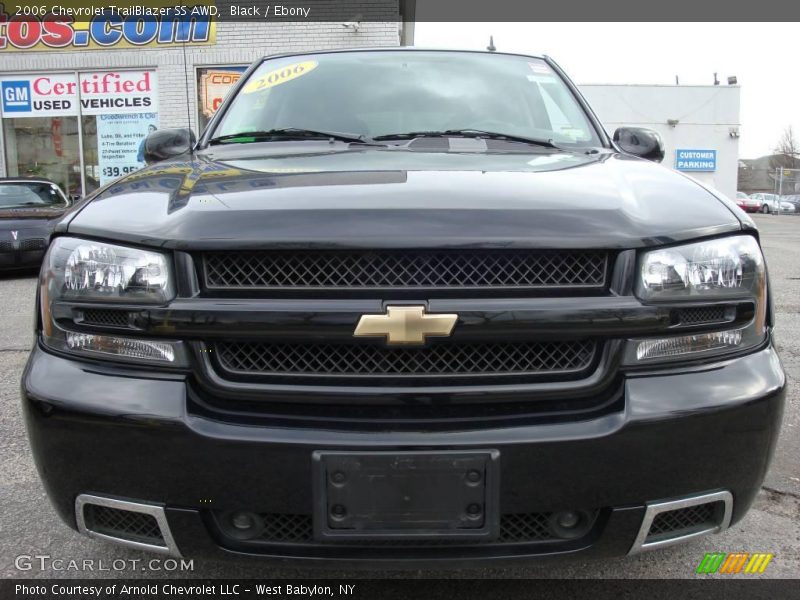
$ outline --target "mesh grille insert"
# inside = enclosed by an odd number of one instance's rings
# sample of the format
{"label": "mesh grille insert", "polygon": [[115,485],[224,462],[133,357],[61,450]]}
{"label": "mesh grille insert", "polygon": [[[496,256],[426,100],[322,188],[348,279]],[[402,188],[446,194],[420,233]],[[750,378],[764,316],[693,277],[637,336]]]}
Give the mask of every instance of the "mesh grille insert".
{"label": "mesh grille insert", "polygon": [[205,285],[209,288],[388,288],[411,287],[434,288],[487,287],[602,287],[606,282],[607,253],[594,251],[466,250],[388,251],[257,251],[211,252],[204,255]]}
{"label": "mesh grille insert", "polygon": [[130,328],[129,313],[125,311],[106,309],[84,309],[82,323],[91,325],[126,328]]}
{"label": "mesh grille insert", "polygon": [[88,530],[126,540],[167,547],[155,517],[149,514],[90,504],[84,506],[84,515]]}
{"label": "mesh grille insert", "polygon": [[45,244],[45,240],[40,238],[24,239],[20,244],[20,249],[23,251],[44,250],[46,246]]}
{"label": "mesh grille insert", "polygon": [[655,538],[688,534],[697,529],[701,529],[718,524],[718,511],[723,504],[719,502],[714,502],[662,512],[656,515],[649,530],[646,541],[651,541]]}
{"label": "mesh grille insert", "polygon": [[706,323],[725,322],[731,320],[726,316],[726,306],[709,306],[705,307],[696,307],[680,309],[677,311],[679,324],[688,325]]}
{"label": "mesh grille insert", "polygon": [[10,252],[14,251],[14,245],[12,241],[8,241],[4,240],[0,242],[0,252]]}
{"label": "mesh grille insert", "polygon": [[587,368],[592,364],[596,351],[596,345],[593,341],[579,340],[556,342],[495,343],[445,343],[419,348],[390,348],[374,344],[275,344],[255,342],[222,342],[216,344],[214,354],[224,370],[232,373],[258,375],[317,375],[414,376],[431,375],[571,373]]}
{"label": "mesh grille insert", "polygon": [[[547,525],[553,512],[536,513],[502,514],[500,521],[500,532],[497,540],[481,541],[466,541],[450,538],[427,540],[355,540],[341,539],[325,541],[326,544],[358,546],[421,546],[444,545],[505,544],[551,541],[559,541],[564,539],[557,536]],[[296,514],[261,514],[266,526],[258,541],[277,544],[314,544],[313,520],[310,515]],[[591,513],[586,526],[586,532],[590,531],[596,519],[597,511]]]}

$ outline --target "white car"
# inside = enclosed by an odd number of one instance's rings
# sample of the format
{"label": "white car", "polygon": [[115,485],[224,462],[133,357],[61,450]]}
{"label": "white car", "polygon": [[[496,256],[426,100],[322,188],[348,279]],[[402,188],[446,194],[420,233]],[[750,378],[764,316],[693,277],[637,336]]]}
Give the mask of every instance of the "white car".
{"label": "white car", "polygon": [[782,211],[780,198],[777,194],[763,193],[755,193],[750,195],[750,198],[756,200],[760,203],[760,212],[767,214],[770,213],[779,213]]}

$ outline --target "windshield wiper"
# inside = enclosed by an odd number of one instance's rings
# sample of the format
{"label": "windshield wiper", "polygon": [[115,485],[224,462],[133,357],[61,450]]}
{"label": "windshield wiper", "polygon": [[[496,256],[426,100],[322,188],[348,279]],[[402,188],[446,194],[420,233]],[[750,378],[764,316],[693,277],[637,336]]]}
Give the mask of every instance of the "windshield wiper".
{"label": "windshield wiper", "polygon": [[288,127],[279,129],[248,131],[215,137],[208,141],[209,145],[234,142],[247,143],[273,138],[294,140],[311,139],[328,139],[352,143],[367,144],[371,141],[361,134],[306,129],[302,128]]}
{"label": "windshield wiper", "polygon": [[374,141],[397,139],[402,139],[424,137],[444,137],[453,136],[505,140],[536,145],[549,148],[560,149],[551,139],[540,139],[517,135],[473,129],[450,129],[452,130],[434,131],[419,131],[388,134],[372,137]]}

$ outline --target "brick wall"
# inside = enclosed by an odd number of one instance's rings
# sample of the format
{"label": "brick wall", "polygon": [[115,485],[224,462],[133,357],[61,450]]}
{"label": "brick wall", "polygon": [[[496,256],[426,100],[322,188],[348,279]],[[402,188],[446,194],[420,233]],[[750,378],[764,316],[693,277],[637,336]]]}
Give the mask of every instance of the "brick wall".
{"label": "brick wall", "polygon": [[[186,46],[189,86],[189,114],[192,129],[197,130],[196,83],[195,67],[213,65],[246,65],[263,56],[275,53],[337,48],[398,46],[400,42],[397,0],[372,0],[371,19],[377,6],[386,15],[387,21],[363,21],[357,33],[336,22],[222,22],[217,24],[216,44],[205,46]],[[57,52],[0,52],[0,73],[131,68],[153,68],[157,70],[159,89],[159,121],[162,128],[186,126],[187,116],[185,74],[183,48],[153,49]],[[5,157],[0,162],[0,176],[5,176]]]}

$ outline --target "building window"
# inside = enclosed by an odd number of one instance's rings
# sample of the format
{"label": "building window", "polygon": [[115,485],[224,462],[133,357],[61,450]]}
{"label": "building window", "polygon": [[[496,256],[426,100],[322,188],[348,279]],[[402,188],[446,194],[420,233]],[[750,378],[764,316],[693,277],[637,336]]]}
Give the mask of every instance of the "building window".
{"label": "building window", "polygon": [[0,76],[1,103],[7,172],[9,176],[38,176],[54,180],[68,194],[86,195],[101,186],[144,166],[141,154],[142,141],[148,132],[158,128],[158,90],[155,70],[119,70],[94,72],[17,74]]}
{"label": "building window", "polygon": [[81,188],[77,117],[27,117],[3,119],[3,131],[5,143],[6,170],[9,177],[39,177],[48,179],[58,184],[67,195],[80,194]]}
{"label": "building window", "polygon": [[226,66],[222,67],[209,67],[197,68],[198,114],[198,133],[202,132],[230,90],[238,81],[247,68],[246,66]]}

